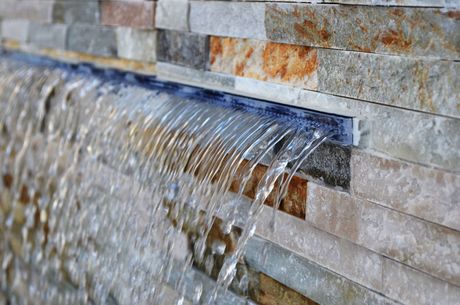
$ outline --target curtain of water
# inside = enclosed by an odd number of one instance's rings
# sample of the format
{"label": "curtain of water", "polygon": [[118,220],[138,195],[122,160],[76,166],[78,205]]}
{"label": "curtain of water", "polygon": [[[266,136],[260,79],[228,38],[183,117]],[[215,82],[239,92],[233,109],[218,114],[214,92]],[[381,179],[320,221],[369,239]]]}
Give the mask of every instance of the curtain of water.
{"label": "curtain of water", "polygon": [[[325,135],[317,130],[306,130],[269,117],[259,116],[200,102],[185,101],[164,93],[149,91],[131,86],[115,86],[93,79],[89,80],[57,69],[31,67],[18,63],[1,61],[0,68],[0,223],[0,289],[3,299],[13,304],[219,304],[220,297],[231,284],[237,282],[239,289],[247,289],[247,278],[235,279],[236,267],[243,257],[245,245],[255,233],[257,217],[270,193],[275,193],[275,210],[287,193],[287,187],[293,175],[314,149],[324,141]],[[243,195],[254,170],[261,162],[269,165],[257,186],[254,199],[249,200]],[[215,286],[194,281],[192,287],[189,280],[190,271],[199,266],[210,274],[217,270]],[[209,234],[217,225],[224,236],[235,239],[235,246],[230,250],[223,241],[209,239]],[[238,216],[238,203],[246,199],[247,217],[242,223]],[[228,191],[233,181],[239,181],[239,193],[229,196]]]}

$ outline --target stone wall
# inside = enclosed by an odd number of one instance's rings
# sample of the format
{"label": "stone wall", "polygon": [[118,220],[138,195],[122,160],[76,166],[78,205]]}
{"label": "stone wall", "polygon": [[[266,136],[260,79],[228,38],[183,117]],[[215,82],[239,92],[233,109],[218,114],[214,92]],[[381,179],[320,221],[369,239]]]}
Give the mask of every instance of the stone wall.
{"label": "stone wall", "polygon": [[[251,299],[260,304],[460,304],[460,2],[456,0],[344,0],[292,1],[279,0],[263,1],[127,0],[123,1],[69,0],[1,0],[0,5],[2,47],[75,62],[86,62],[156,75],[160,78],[347,116],[355,117],[354,147],[344,153],[326,149],[330,163],[346,161],[348,170],[338,179],[327,179],[327,171],[317,176],[304,174],[297,183],[299,196],[291,196],[293,209],[285,208],[277,214],[278,229],[274,235],[269,228],[271,212],[267,206],[261,217],[256,236],[250,243],[245,260],[253,275]],[[268,254],[265,260],[260,259],[260,252]]]}

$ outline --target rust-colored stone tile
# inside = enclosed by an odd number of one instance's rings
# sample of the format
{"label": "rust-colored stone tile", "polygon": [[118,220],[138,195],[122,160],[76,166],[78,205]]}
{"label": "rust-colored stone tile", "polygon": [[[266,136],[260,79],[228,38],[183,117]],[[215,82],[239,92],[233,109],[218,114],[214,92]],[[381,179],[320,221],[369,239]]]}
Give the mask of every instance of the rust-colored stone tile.
{"label": "rust-colored stone tile", "polygon": [[319,305],[317,303],[297,292],[262,273],[259,273],[259,290],[256,292],[257,296],[257,300],[258,304],[263,305]]}
{"label": "rust-colored stone tile", "polygon": [[155,24],[155,2],[148,1],[138,2],[110,1],[103,1],[101,4],[101,21],[103,25],[122,26],[145,29],[153,29]]}
{"label": "rust-colored stone tile", "polygon": [[[307,190],[307,180],[294,176],[289,185],[287,195],[282,201],[279,208],[282,211],[299,218],[304,219],[305,217]],[[256,194],[257,186],[267,170],[267,167],[263,165],[258,165],[254,170],[251,177],[245,187],[243,194],[249,198],[254,199]],[[239,191],[241,181],[237,180],[233,180],[229,191],[238,193]],[[273,191],[266,200],[265,205],[273,206],[276,196],[275,191]],[[248,161],[244,161],[239,168],[238,173],[244,168]],[[278,190],[278,183],[276,183],[274,190]]]}
{"label": "rust-colored stone tile", "polygon": [[309,47],[247,39],[216,37],[211,37],[210,44],[210,58],[211,70],[215,72],[228,73],[237,76],[246,77],[264,81],[269,81],[278,83],[291,85],[313,90],[317,88],[317,71],[318,67],[317,50]]}
{"label": "rust-colored stone tile", "polygon": [[445,10],[426,8],[407,8],[359,6],[315,5],[301,4],[268,4],[266,8],[265,22],[268,39],[278,42],[285,42],[318,47],[343,49],[357,51],[399,55],[422,56],[450,59],[459,59],[460,53],[460,37],[458,33],[460,26],[459,12],[455,10]]}

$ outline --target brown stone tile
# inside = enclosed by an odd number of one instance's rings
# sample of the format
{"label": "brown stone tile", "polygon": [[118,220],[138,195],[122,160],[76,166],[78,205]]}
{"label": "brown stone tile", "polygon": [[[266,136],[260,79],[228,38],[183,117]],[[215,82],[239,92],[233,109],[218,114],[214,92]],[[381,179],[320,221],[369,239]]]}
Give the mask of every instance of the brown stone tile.
{"label": "brown stone tile", "polygon": [[101,21],[103,25],[122,26],[145,29],[153,29],[155,24],[155,2],[148,1],[136,2],[112,1],[103,1],[101,4]]}
{"label": "brown stone tile", "polygon": [[317,89],[317,71],[318,67],[317,50],[308,47],[246,39],[215,37],[211,37],[210,44],[210,57],[211,71],[232,74],[236,76],[246,77],[264,81],[269,81],[311,89]]}

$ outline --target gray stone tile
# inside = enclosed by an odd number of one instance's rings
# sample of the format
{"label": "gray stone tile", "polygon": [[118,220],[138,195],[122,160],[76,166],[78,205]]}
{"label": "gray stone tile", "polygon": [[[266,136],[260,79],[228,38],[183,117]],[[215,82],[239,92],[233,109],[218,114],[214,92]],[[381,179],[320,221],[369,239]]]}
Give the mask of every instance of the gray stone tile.
{"label": "gray stone tile", "polygon": [[9,39],[24,43],[27,42],[30,25],[30,23],[28,20],[20,19],[3,19],[1,28],[2,34],[2,38]]}
{"label": "gray stone tile", "polygon": [[74,24],[69,27],[67,38],[67,49],[73,51],[91,54],[101,56],[117,56],[117,39],[115,29],[109,27],[78,24]]}
{"label": "gray stone tile", "polygon": [[29,31],[28,42],[35,46],[45,48],[51,48],[65,50],[66,46],[67,25],[55,24],[46,24],[48,25],[34,23],[31,26]]}
{"label": "gray stone tile", "polygon": [[116,29],[117,37],[117,41],[118,57],[133,60],[145,61],[150,62],[155,62],[156,58],[156,32],[148,30],[139,30],[131,28],[123,28],[121,27]]}
{"label": "gray stone tile", "polygon": [[318,53],[319,66],[318,71],[318,91],[343,96],[416,110],[460,118],[460,104],[459,100],[460,92],[460,63],[436,60],[418,60],[400,57],[326,49],[322,49]]}
{"label": "gray stone tile", "polygon": [[26,19],[31,21],[42,22],[52,22],[52,14],[54,2],[53,0],[2,0],[0,3],[0,17],[15,19]]}
{"label": "gray stone tile", "polygon": [[266,23],[267,37],[273,41],[329,48],[410,56],[422,56],[455,60],[460,59],[460,20],[456,17],[456,11],[452,10],[424,8],[402,8],[374,6],[348,6],[326,5],[296,4],[267,4],[266,9]]}
{"label": "gray stone tile", "polygon": [[175,30],[182,31],[189,31],[189,22],[188,18],[189,14],[189,0],[160,0],[157,2],[156,15],[156,28]]}
{"label": "gray stone tile", "polygon": [[309,183],[308,187],[306,219],[316,227],[393,259],[456,285],[460,284],[460,257],[456,254],[460,253],[460,232],[443,227],[381,206],[334,190]]}
{"label": "gray stone tile", "polygon": [[263,3],[237,3],[221,2],[215,1],[211,2],[191,1],[190,23],[191,31],[206,34],[245,38],[266,39],[264,22],[265,8]]}
{"label": "gray stone tile", "polygon": [[158,30],[157,51],[157,56],[158,60],[194,68],[204,70],[206,66],[208,58],[208,39],[206,36],[194,33],[165,30]]}

